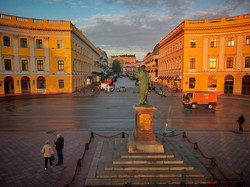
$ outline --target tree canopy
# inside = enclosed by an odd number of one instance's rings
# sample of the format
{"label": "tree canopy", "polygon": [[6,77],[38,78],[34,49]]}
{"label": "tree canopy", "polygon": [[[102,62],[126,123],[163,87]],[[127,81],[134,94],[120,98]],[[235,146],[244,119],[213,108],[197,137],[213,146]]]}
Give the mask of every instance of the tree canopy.
{"label": "tree canopy", "polygon": [[118,75],[121,71],[121,67],[120,62],[119,60],[114,60],[112,64],[112,70],[114,73],[118,73]]}

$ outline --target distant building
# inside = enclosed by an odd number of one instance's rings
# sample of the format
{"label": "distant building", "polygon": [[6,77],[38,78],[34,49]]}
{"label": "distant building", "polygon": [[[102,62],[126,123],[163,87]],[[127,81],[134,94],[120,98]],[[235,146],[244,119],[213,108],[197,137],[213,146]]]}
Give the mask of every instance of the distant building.
{"label": "distant building", "polygon": [[77,91],[98,80],[99,73],[101,73],[101,64],[99,51],[70,21],[58,20],[47,20],[26,18],[0,14],[0,96],[11,94],[34,94],[41,93],[45,94],[58,93],[71,93]]}
{"label": "distant building", "polygon": [[138,63],[136,63],[136,56],[134,55],[120,55],[118,56],[110,56],[110,61],[113,62],[115,60],[119,60],[121,65],[121,74],[124,75],[132,75],[136,74],[136,73],[138,70]]}
{"label": "distant building", "polygon": [[141,63],[141,65],[145,65],[146,67],[146,69],[149,73],[151,80],[151,81],[156,82],[158,81],[158,64],[159,52],[158,45],[159,47],[158,43],[154,48],[152,52],[150,52],[146,55]]}
{"label": "distant building", "polygon": [[209,91],[216,92],[220,94],[245,94],[250,95],[250,14],[221,18],[190,20],[185,20],[180,24],[159,42],[159,54],[158,69],[159,83],[166,86],[170,89],[184,91]]}

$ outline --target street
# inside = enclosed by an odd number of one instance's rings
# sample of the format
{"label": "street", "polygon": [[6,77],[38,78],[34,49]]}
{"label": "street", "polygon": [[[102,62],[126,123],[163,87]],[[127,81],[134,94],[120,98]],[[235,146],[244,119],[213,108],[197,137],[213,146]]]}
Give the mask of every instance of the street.
{"label": "street", "polygon": [[[133,131],[135,122],[135,118],[134,114],[133,105],[137,103],[139,98],[138,87],[134,85],[134,81],[125,78],[119,78],[116,84],[116,90],[110,93],[106,93],[101,91],[93,96],[76,95],[72,94],[62,95],[30,96],[20,99],[18,97],[1,101],[0,114],[1,131],[15,130],[36,131],[53,131],[67,129],[94,131]],[[218,96],[218,102],[215,110],[201,109],[187,109],[182,106],[182,94],[174,93],[172,97],[170,94],[165,97],[161,97],[152,90],[148,97],[149,102],[158,109],[154,114],[154,127],[155,131],[162,131],[167,121],[169,130],[230,130],[237,130],[237,123],[235,122],[240,113],[243,113],[247,122],[250,118],[250,113],[247,112],[250,106],[250,99],[234,96]],[[117,91],[120,86],[125,86],[128,91],[124,93],[118,93]],[[245,131],[250,129],[249,125],[244,125]]]}

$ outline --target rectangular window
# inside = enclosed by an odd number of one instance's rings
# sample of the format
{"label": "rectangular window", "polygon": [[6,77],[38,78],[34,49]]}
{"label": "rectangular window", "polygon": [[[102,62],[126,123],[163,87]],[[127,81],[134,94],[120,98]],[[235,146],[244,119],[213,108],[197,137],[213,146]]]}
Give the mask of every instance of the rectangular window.
{"label": "rectangular window", "polygon": [[62,49],[63,47],[63,41],[61,40],[57,40],[57,47],[58,49]]}
{"label": "rectangular window", "polygon": [[217,59],[215,58],[210,58],[209,68],[212,69],[216,69]]}
{"label": "rectangular window", "polygon": [[36,39],[36,48],[41,49],[42,47],[42,39]]}
{"label": "rectangular window", "polygon": [[189,78],[189,88],[195,88],[195,78],[191,77],[193,78]]}
{"label": "rectangular window", "polygon": [[245,68],[250,68],[250,56],[246,56],[245,59]]}
{"label": "rectangular window", "polygon": [[64,80],[58,80],[58,88],[63,89],[64,87]]}
{"label": "rectangular window", "polygon": [[246,45],[250,45],[250,36],[246,36]]}
{"label": "rectangular window", "polygon": [[227,57],[227,68],[233,68],[234,62],[234,58],[232,57]]}
{"label": "rectangular window", "polygon": [[9,71],[12,70],[11,65],[11,59],[4,59],[5,70]]}
{"label": "rectangular window", "polygon": [[196,58],[190,58],[190,69],[195,69],[196,67]]}
{"label": "rectangular window", "polygon": [[10,37],[8,36],[3,36],[3,45],[6,46],[10,46]]}
{"label": "rectangular window", "polygon": [[43,65],[43,60],[37,60],[37,71],[43,71],[44,70]]}
{"label": "rectangular window", "polygon": [[211,39],[210,42],[210,47],[213,48],[217,47],[217,39]]}
{"label": "rectangular window", "polygon": [[196,48],[196,40],[195,39],[191,39],[190,42],[190,48]]}
{"label": "rectangular window", "polygon": [[58,60],[58,71],[64,71],[64,60]]}
{"label": "rectangular window", "polygon": [[23,71],[28,71],[28,60],[21,60],[22,70]]}
{"label": "rectangular window", "polygon": [[20,47],[25,48],[27,48],[27,38],[20,38]]}
{"label": "rectangular window", "polygon": [[228,45],[229,47],[234,46],[235,42],[234,44],[234,38],[233,37],[229,37],[228,40]]}

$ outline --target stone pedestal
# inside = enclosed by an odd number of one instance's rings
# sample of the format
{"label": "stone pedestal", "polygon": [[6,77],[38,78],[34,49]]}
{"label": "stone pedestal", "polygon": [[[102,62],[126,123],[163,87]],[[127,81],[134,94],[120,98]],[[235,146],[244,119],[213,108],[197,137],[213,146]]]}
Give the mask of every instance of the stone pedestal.
{"label": "stone pedestal", "polygon": [[141,152],[148,153],[163,153],[164,151],[163,145],[156,141],[156,137],[154,133],[153,117],[153,113],[157,110],[155,107],[151,106],[143,107],[145,106],[134,106],[134,108],[136,115],[136,128],[133,135],[129,137],[128,142],[128,152],[131,153],[143,153]]}

